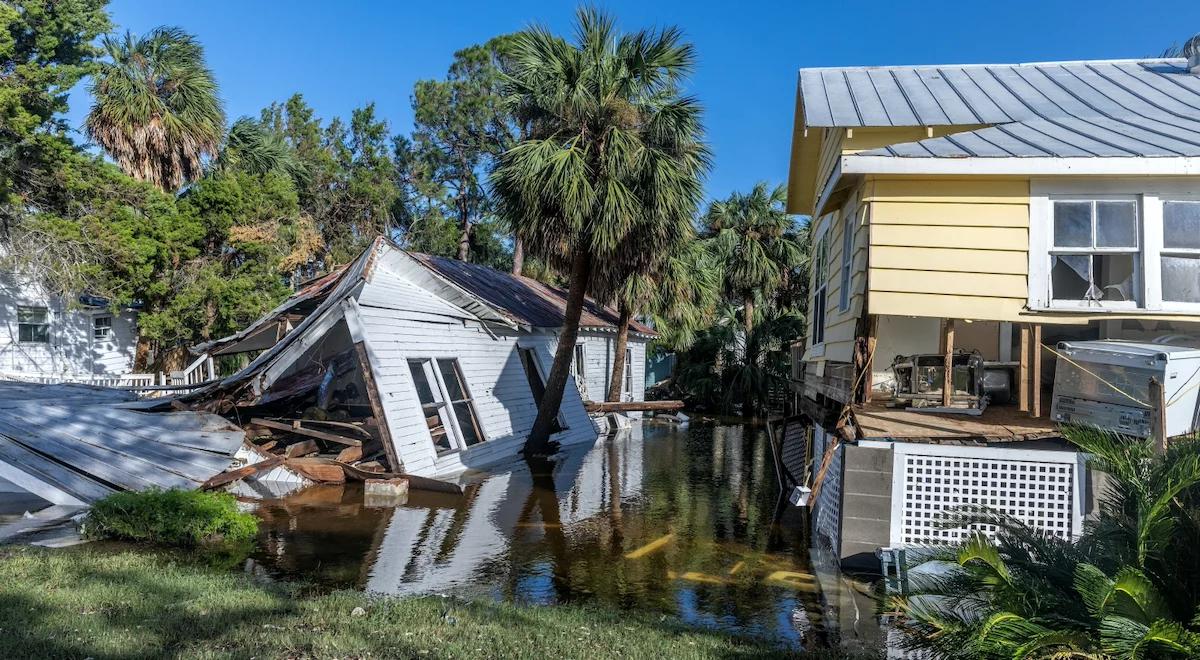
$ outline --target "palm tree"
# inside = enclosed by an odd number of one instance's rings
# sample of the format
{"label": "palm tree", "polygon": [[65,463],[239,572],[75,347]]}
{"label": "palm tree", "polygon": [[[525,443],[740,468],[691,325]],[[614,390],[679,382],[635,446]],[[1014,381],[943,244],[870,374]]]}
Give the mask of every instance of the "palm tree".
{"label": "palm tree", "polygon": [[675,350],[686,350],[695,339],[697,332],[709,322],[720,295],[720,272],[714,263],[706,242],[696,239],[689,222],[684,237],[670,245],[660,246],[657,251],[663,257],[654,264],[653,270],[629,273],[620,284],[615,294],[619,315],[619,324],[606,401],[616,401],[620,399],[625,367],[625,357],[630,321],[635,315],[647,315],[664,344]]}
{"label": "palm tree", "polygon": [[1152,443],[1074,427],[1064,434],[1092,457],[1092,467],[1106,473],[1110,480],[1095,521],[1089,522],[1082,537],[1073,543],[1054,537],[999,514],[985,510],[959,512],[951,524],[983,523],[1001,529],[994,540],[976,534],[957,548],[941,552],[910,572],[910,591],[892,602],[906,617],[901,627],[911,647],[927,649],[940,658],[1180,658],[1200,656],[1200,547],[1200,440],[1176,441],[1165,455],[1155,455]]}
{"label": "palm tree", "polygon": [[[612,18],[594,9],[579,10],[573,44],[537,26],[515,37],[503,86],[506,102],[518,123],[529,127],[528,137],[503,154],[491,177],[501,216],[514,228],[526,251],[568,274],[568,300],[554,362],[526,449],[527,453],[545,452],[569,373],[584,298],[588,293],[607,300],[618,282],[604,274],[607,263],[655,259],[653,246],[661,245],[682,218],[691,219],[702,195],[700,176],[708,168],[709,154],[702,141],[699,103],[679,91],[682,79],[694,68],[695,53],[676,27],[618,35]],[[631,240],[648,236],[655,238],[649,250]]]}
{"label": "palm tree", "polygon": [[137,179],[149,182],[170,193],[202,175],[205,159],[216,153],[224,136],[225,118],[214,77],[204,62],[203,50],[196,38],[176,27],[158,27],[140,38],[127,32],[123,37],[106,37],[102,44],[109,61],[101,63],[91,87],[94,102],[86,121],[87,135],[106,151],[126,173]]}
{"label": "palm tree", "polygon": [[785,209],[786,189],[783,185],[769,190],[767,184],[760,181],[749,193],[733,193],[727,199],[715,202],[711,205],[705,218],[706,229],[724,266],[726,295],[742,303],[744,332],[747,337],[751,334],[754,323],[756,301],[762,296],[769,295],[787,283],[790,272],[803,265],[805,254],[802,238],[796,230],[794,222]]}
{"label": "palm tree", "polygon": [[305,175],[302,165],[292,148],[279,133],[275,132],[261,122],[247,117],[240,117],[230,126],[226,140],[216,159],[215,169],[219,171],[235,170],[257,175],[261,175],[270,172],[279,172],[290,176],[294,179],[303,179]]}

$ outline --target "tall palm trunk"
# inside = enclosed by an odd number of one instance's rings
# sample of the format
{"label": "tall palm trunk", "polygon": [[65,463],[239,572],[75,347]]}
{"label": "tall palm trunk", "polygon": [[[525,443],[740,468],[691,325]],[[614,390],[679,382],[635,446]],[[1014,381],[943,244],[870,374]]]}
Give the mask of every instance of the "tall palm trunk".
{"label": "tall palm trunk", "polygon": [[753,329],[753,318],[755,306],[753,297],[748,297],[744,300],[743,341],[743,362],[746,376],[743,387],[742,417],[753,418],[757,415],[754,406],[754,398],[752,389],[753,379],[749,377],[755,363],[756,356],[751,353],[751,336]]}
{"label": "tall palm trunk", "polygon": [[545,453],[550,447],[549,437],[560,408],[565,387],[570,374],[570,368],[578,335],[580,318],[591,275],[590,255],[584,249],[577,249],[573,257],[568,287],[568,296],[563,325],[553,363],[533,427],[525,446],[525,454],[532,455]]}
{"label": "tall palm trunk", "polygon": [[626,352],[630,322],[632,317],[632,310],[622,301],[619,305],[619,323],[613,364],[606,401],[615,402],[621,400],[626,366]]}
{"label": "tall palm trunk", "polygon": [[522,239],[518,236],[514,236],[514,243],[512,274],[520,277],[522,274],[524,259],[524,247]]}

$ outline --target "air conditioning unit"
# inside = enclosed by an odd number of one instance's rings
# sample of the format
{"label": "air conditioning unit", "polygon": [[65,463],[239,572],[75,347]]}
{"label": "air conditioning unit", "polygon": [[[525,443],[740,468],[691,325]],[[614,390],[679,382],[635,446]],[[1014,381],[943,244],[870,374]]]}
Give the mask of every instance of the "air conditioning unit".
{"label": "air conditioning unit", "polygon": [[1197,395],[1200,390],[1200,350],[1195,348],[1113,340],[1058,343],[1058,351],[1062,356],[1057,361],[1051,416],[1056,422],[1092,426],[1138,437],[1147,437],[1151,434],[1154,403],[1150,399],[1150,380],[1157,379],[1163,386],[1166,409],[1166,432],[1169,437],[1194,432],[1199,426]]}

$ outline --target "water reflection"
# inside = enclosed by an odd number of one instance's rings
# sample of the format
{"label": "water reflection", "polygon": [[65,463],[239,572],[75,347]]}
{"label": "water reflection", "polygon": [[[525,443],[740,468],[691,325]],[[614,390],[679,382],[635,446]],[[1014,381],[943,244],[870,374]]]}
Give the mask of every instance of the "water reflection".
{"label": "water reflection", "polygon": [[690,429],[646,424],[618,436],[566,452],[553,464],[531,465],[522,462],[466,478],[465,495],[457,497],[413,491],[405,505],[392,508],[367,508],[355,487],[316,488],[259,507],[264,530],[259,562],[275,572],[335,586],[355,586],[390,594],[452,593],[536,604],[599,601],[616,607],[647,609],[673,614],[695,624],[762,636],[788,643],[836,643],[844,628],[824,591],[840,589],[839,578],[817,575],[808,559],[802,510],[780,505],[765,432],[754,427],[697,425]]}

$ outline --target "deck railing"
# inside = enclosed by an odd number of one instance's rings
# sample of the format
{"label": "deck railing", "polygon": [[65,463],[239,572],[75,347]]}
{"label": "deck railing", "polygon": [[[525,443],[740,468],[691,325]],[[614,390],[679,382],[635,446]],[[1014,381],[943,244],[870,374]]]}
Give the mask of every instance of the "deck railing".
{"label": "deck railing", "polygon": [[130,390],[145,398],[182,393],[196,389],[218,377],[213,358],[206,354],[201,356],[182,370],[165,373],[133,373],[114,375],[27,373],[19,372],[0,372],[0,380],[45,384],[80,384]]}

